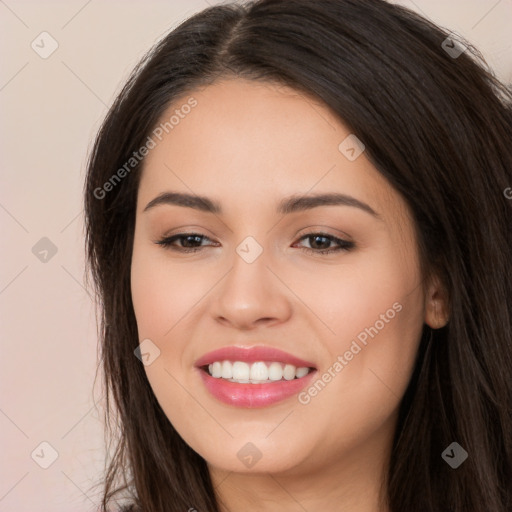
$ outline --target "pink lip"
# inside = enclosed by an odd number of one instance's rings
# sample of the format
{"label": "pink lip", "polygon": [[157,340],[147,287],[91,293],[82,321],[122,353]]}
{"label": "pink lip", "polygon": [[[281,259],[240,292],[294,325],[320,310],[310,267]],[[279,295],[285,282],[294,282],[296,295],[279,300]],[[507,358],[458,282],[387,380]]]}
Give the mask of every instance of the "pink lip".
{"label": "pink lip", "polygon": [[293,365],[297,367],[305,367],[314,368],[314,364],[272,347],[255,347],[247,348],[230,346],[206,354],[197,360],[195,365],[198,369],[204,384],[208,391],[216,398],[222,402],[234,406],[248,408],[265,407],[286,399],[300,392],[311,380],[316,370],[311,371],[304,377],[288,381],[284,380],[258,384],[246,384],[231,382],[221,378],[214,378],[201,368],[216,361],[243,361],[249,363],[259,361],[270,362],[274,361]]}
{"label": "pink lip", "polygon": [[229,346],[207,353],[196,361],[195,366],[200,367],[205,366],[216,361],[222,361],[226,360],[233,361],[242,361],[250,363],[259,361],[268,362],[275,361],[293,365],[297,367],[316,367],[313,363],[301,359],[278,349],[271,347],[258,346],[254,347],[247,347]]}
{"label": "pink lip", "polygon": [[231,405],[239,407],[250,408],[265,407],[281,401],[299,393],[311,380],[313,375],[316,374],[316,370],[312,371],[304,377],[288,381],[284,380],[259,384],[246,384],[231,382],[224,379],[211,377],[206,371],[198,370],[208,391],[216,398],[222,402]]}

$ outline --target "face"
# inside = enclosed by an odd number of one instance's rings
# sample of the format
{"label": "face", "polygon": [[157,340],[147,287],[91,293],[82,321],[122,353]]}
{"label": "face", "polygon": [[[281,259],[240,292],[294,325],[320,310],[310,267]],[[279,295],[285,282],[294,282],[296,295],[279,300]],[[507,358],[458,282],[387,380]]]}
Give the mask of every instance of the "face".
{"label": "face", "polygon": [[213,467],[238,472],[305,472],[361,455],[361,450],[384,453],[392,437],[399,403],[411,376],[422,327],[428,315],[413,225],[408,206],[371,164],[347,128],[328,108],[292,89],[237,79],[214,83],[175,103],[161,119],[168,121],[178,108],[180,113],[148,153],[139,186],[131,273],[132,293],[140,340],[148,352],[145,371],[159,404],[182,438]]}

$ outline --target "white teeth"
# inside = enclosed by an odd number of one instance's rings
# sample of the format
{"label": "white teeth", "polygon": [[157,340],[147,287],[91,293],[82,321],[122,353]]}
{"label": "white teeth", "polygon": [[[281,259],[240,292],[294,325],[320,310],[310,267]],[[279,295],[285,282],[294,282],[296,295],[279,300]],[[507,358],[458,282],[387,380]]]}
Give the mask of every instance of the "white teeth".
{"label": "white teeth", "polygon": [[297,368],[295,376],[298,378],[302,378],[303,377],[309,373],[309,368],[305,367],[299,367],[301,368]]}
{"label": "white teeth", "polygon": [[288,381],[306,376],[310,370],[306,367],[302,367],[296,368],[294,365],[277,362],[266,363],[261,361],[250,364],[245,362],[239,361],[233,362],[227,360],[223,361],[217,361],[208,365],[208,370],[211,376],[215,378],[222,378],[232,382],[245,383],[258,383],[278,381],[283,379]]}
{"label": "white teeth", "polygon": [[229,361],[226,361],[222,362],[222,373],[221,377],[225,379],[228,379],[233,378],[233,368],[230,362]]}
{"label": "white teeth", "polygon": [[[245,362],[237,361],[232,364],[232,378],[235,380],[241,380],[248,381],[250,376],[250,366]],[[230,363],[225,361],[224,363]]]}
{"label": "white teeth", "polygon": [[222,363],[220,362],[214,362],[212,366],[212,368],[211,373],[212,377],[219,378],[222,376]]}
{"label": "white teeth", "polygon": [[282,379],[283,377],[283,369],[281,364],[276,362],[274,362],[270,364],[268,372],[269,374],[269,379],[272,381],[277,381]]}
{"label": "white teeth", "polygon": [[250,374],[250,379],[252,380],[263,381],[268,380],[269,374],[267,366],[264,362],[256,362],[251,365]]}
{"label": "white teeth", "polygon": [[285,380],[292,380],[295,378],[296,370],[295,366],[288,364],[286,364],[283,371],[283,376]]}

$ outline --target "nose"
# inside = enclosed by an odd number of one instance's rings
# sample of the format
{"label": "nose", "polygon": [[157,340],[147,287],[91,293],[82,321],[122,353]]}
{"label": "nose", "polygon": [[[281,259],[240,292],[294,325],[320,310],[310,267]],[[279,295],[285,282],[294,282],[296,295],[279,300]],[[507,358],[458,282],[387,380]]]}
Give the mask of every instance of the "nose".
{"label": "nose", "polygon": [[292,307],[290,301],[291,294],[278,276],[279,272],[275,270],[276,264],[269,268],[265,250],[259,257],[250,264],[236,253],[233,262],[233,266],[217,289],[217,295],[212,302],[213,314],[216,321],[239,330],[251,330],[264,325],[269,326],[279,324],[288,320],[292,312]]}

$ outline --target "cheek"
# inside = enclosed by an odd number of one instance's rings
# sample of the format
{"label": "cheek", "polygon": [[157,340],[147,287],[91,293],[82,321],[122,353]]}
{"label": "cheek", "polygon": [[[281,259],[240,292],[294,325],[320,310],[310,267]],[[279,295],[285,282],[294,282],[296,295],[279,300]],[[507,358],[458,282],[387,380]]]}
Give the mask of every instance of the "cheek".
{"label": "cheek", "polygon": [[[367,260],[361,259],[355,272],[340,279],[338,289],[329,295],[323,310],[331,312],[326,318],[335,333],[324,338],[330,357],[326,370],[335,376],[327,391],[318,396],[318,405],[327,408],[331,402],[340,405],[339,415],[343,415],[342,411],[351,410],[356,424],[362,424],[365,417],[384,418],[397,406],[409,382],[413,369],[423,326],[423,293],[419,269],[413,257],[396,251],[382,252],[378,256],[370,255]],[[336,307],[329,305],[329,301],[337,303]]]}
{"label": "cheek", "polygon": [[186,348],[185,338],[176,335],[186,322],[188,313],[196,301],[198,291],[193,280],[179,279],[184,273],[176,272],[171,266],[164,264],[159,253],[136,242],[132,256],[131,283],[132,299],[140,343],[147,338],[156,345],[152,352],[159,354],[152,363],[144,367],[148,379],[158,401],[169,396],[180,397],[179,390],[171,376],[179,376],[183,363],[183,355]]}
{"label": "cheek", "polygon": [[[162,341],[172,337],[172,331],[179,322],[186,321],[186,317],[205,294],[210,287],[204,277],[197,273],[187,270],[179,264],[172,264],[165,258],[165,254],[159,254],[152,249],[148,250],[135,246],[132,260],[131,281],[132,300],[140,336],[158,339]],[[162,253],[166,252],[162,249]]]}
{"label": "cheek", "polygon": [[362,343],[374,339],[387,339],[387,345],[397,344],[404,348],[403,344],[407,339],[415,340],[422,326],[423,300],[420,273],[413,255],[403,254],[395,249],[377,248],[364,254],[348,255],[344,263],[334,266],[317,264],[315,268],[300,269],[291,267],[281,269],[280,274],[296,296],[301,298],[305,307],[297,306],[297,312],[302,311],[314,330],[318,330],[321,339],[331,354],[337,354],[349,349],[353,339],[359,339]]}
{"label": "cheek", "polygon": [[[150,339],[158,348],[159,354],[150,365],[144,367],[147,377],[155,396],[173,425],[183,434],[187,435],[197,416],[197,423],[205,419],[200,416],[201,411],[190,407],[190,396],[183,385],[183,372],[189,362],[185,357],[188,345],[186,336],[179,335],[185,330],[191,328],[190,323],[194,307],[211,286],[205,283],[205,278],[190,272],[185,273],[179,264],[170,264],[162,249],[163,254],[136,242],[133,250],[131,273],[131,284],[132,300],[138,328],[139,340]],[[181,414],[185,407],[191,409],[187,415]]]}

